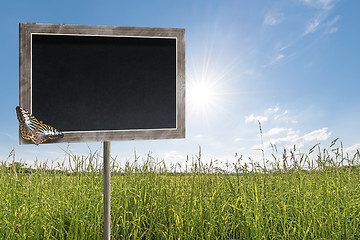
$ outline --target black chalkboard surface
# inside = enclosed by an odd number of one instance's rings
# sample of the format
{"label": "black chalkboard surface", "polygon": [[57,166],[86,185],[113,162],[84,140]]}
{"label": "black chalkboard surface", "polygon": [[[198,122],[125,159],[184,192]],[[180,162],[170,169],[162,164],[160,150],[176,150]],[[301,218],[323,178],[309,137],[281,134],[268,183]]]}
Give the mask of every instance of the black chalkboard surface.
{"label": "black chalkboard surface", "polygon": [[44,121],[53,124],[63,131],[75,131],[149,129],[176,128],[176,39],[150,38],[104,37],[49,35],[32,35],[32,81],[33,85],[32,100],[33,114]]}
{"label": "black chalkboard surface", "polygon": [[[39,24],[20,23],[20,106],[28,110],[39,120],[64,132],[64,138],[47,142],[71,142],[174,138],[185,138],[185,37],[184,29],[147,28],[78,25]],[[25,144],[29,142],[20,139],[20,143]]]}

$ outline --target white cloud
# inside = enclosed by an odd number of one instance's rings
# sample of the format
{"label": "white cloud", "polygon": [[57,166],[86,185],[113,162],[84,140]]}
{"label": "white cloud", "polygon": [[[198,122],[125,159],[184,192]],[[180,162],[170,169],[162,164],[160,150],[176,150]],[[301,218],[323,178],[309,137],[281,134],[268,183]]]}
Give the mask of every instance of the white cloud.
{"label": "white cloud", "polygon": [[263,67],[267,67],[272,65],[274,64],[285,57],[285,55],[280,53],[279,55],[278,55],[274,58],[267,64],[263,65]]}
{"label": "white cloud", "polygon": [[297,123],[297,121],[292,117],[288,115],[289,111],[287,110],[282,111],[279,106],[275,106],[275,107],[268,108],[265,110],[263,115],[255,116],[255,114],[251,114],[251,115],[245,117],[245,122],[247,123],[261,121],[259,122],[264,122],[270,120],[274,120],[278,122],[287,123]]}
{"label": "white cloud", "polygon": [[164,158],[168,160],[169,159],[174,159],[183,158],[183,155],[178,153],[176,150],[172,150],[172,151],[167,152],[163,155],[166,157]]}
{"label": "white cloud", "polygon": [[182,165],[185,164],[187,157],[187,155],[183,153],[181,153],[175,150],[171,150],[173,151],[166,152],[163,154],[163,158],[166,162],[167,163],[178,163]]}
{"label": "white cloud", "polygon": [[336,22],[337,23],[340,18],[340,16],[338,15],[331,20],[332,21],[327,22],[328,27],[329,26],[333,26]]}
{"label": "white cloud", "polygon": [[318,0],[324,7],[329,7],[327,6],[333,5],[331,4],[336,1],[332,0]]}
{"label": "white cloud", "polygon": [[302,0],[302,2],[306,5],[310,7],[315,8],[321,9],[328,10],[332,9],[335,3],[335,0]]}
{"label": "white cloud", "polygon": [[307,6],[316,10],[316,16],[314,16],[312,20],[308,20],[304,30],[300,35],[294,38],[287,43],[283,43],[278,49],[282,52],[287,49],[288,49],[294,45],[307,35],[315,32],[319,30],[325,23],[325,27],[326,27],[331,29],[325,29],[325,33],[330,34],[337,32],[338,28],[329,28],[336,23],[337,23],[340,18],[339,14],[331,20],[326,23],[325,22],[329,16],[331,11],[334,7],[338,0],[298,0],[302,3]]}
{"label": "white cloud", "polygon": [[355,144],[347,148],[344,148],[344,152],[351,154],[353,154],[358,150],[360,150],[360,144]]}
{"label": "white cloud", "polygon": [[328,34],[332,34],[337,32],[339,28],[338,27],[334,27],[329,29],[325,32]]}
{"label": "white cloud", "polygon": [[316,130],[304,135],[304,136],[299,139],[308,142],[316,140],[321,141],[326,140],[330,137],[331,133],[332,132],[327,132],[328,128],[324,128]]}
{"label": "white cloud", "polygon": [[278,112],[280,108],[277,106],[273,108],[268,108],[265,112],[265,113],[269,113],[270,114]]}
{"label": "white cloud", "polygon": [[291,128],[273,128],[271,129],[267,132],[263,133],[262,135],[266,137],[268,136],[272,136],[280,134],[285,133],[288,135],[298,135],[299,131],[295,131]]}
{"label": "white cloud", "polygon": [[264,19],[263,24],[269,26],[274,26],[280,23],[282,19],[282,14],[280,13],[269,12],[265,15]]}
{"label": "white cloud", "polygon": [[315,32],[320,24],[320,20],[318,19],[314,19],[312,22],[308,23],[308,24],[305,31],[304,31],[303,35],[305,35]]}
{"label": "white cloud", "polygon": [[339,21],[340,17],[339,15],[335,16],[334,18],[329,21],[322,24],[322,22],[324,22],[328,15],[328,11],[325,11],[316,18],[308,23],[304,32],[303,31],[303,36],[314,32],[318,30],[320,27],[321,26],[325,27],[325,33],[331,34],[337,32],[339,27],[333,26]]}
{"label": "white cloud", "polygon": [[267,116],[256,116],[253,114],[249,115],[251,116],[246,116],[245,118],[245,122],[247,123],[260,121],[261,122],[265,122],[269,119],[268,118]]}
{"label": "white cloud", "polygon": [[334,26],[339,20],[340,18],[340,16],[338,15],[331,20],[326,23],[327,29],[325,31],[326,34],[332,34],[338,32],[339,28],[340,27]]}
{"label": "white cloud", "polygon": [[290,112],[287,110],[284,111],[284,112],[277,114],[274,116],[274,120],[276,120],[280,122],[289,123],[293,123],[293,124],[297,123],[297,120],[287,114]]}
{"label": "white cloud", "polygon": [[[273,138],[265,142],[263,146],[261,145],[256,145],[251,148],[254,149],[258,149],[264,147],[264,150],[268,150],[271,149],[271,144],[276,145],[279,149],[279,147],[292,148],[295,144],[297,148],[301,148],[306,144],[304,143],[309,143],[315,141],[315,140],[319,141],[323,141],[329,139],[331,135],[331,132],[328,132],[328,128],[323,128],[321,129],[315,130],[306,134],[302,136],[299,136],[298,131],[293,131],[292,129],[288,129],[288,136],[276,138]],[[276,130],[279,131],[281,130]]]}
{"label": "white cloud", "polygon": [[256,145],[251,148],[254,149],[259,149],[263,147],[265,151],[271,149],[271,145],[275,145],[278,147],[276,148],[282,147],[289,148],[293,146],[294,144],[298,147],[303,147],[304,145],[303,143],[299,141],[299,136],[295,134],[296,135],[289,135],[285,137],[275,138],[273,138],[267,141],[263,145]]}
{"label": "white cloud", "polygon": [[285,128],[274,128],[270,129],[268,132],[261,134],[264,136],[270,136],[277,135],[281,133],[285,132],[288,130]]}
{"label": "white cloud", "polygon": [[271,65],[277,62],[285,57],[283,54],[280,54],[276,57],[275,58],[270,64]]}

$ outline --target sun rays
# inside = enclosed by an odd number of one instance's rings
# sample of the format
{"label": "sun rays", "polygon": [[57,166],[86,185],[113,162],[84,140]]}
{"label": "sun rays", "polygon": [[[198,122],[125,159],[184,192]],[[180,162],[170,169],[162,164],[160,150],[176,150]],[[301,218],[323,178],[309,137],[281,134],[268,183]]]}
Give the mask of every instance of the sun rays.
{"label": "sun rays", "polygon": [[190,69],[187,75],[187,106],[190,116],[200,120],[202,122],[206,121],[207,122],[217,116],[222,112],[226,110],[228,98],[231,93],[231,81],[234,64],[228,64],[219,57],[214,57],[213,48],[210,46],[203,54],[196,57],[203,58],[202,60],[195,60],[191,58],[191,64]]}

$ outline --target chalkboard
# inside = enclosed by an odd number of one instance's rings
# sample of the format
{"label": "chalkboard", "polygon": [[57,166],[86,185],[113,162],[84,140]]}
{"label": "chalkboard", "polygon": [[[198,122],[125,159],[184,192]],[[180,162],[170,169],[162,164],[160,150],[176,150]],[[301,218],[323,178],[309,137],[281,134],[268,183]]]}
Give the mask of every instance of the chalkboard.
{"label": "chalkboard", "polygon": [[[39,120],[60,130],[64,133],[64,138],[46,142],[77,142],[149,139],[184,138],[185,134],[185,29],[76,25],[25,23],[20,23],[20,64],[19,105],[28,110]],[[20,144],[31,143],[20,138]]]}

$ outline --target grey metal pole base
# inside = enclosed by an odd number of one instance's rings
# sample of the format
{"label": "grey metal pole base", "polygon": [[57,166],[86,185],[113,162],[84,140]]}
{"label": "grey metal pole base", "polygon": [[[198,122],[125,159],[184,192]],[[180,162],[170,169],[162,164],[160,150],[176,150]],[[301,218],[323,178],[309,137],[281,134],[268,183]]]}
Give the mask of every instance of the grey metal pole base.
{"label": "grey metal pole base", "polygon": [[105,141],[104,140],[103,145],[104,173],[104,190],[103,188],[104,193],[103,198],[104,207],[103,238],[105,240],[110,240],[110,235],[111,231],[110,226],[111,221],[110,220],[110,202],[111,190],[110,181],[111,177],[110,162],[110,143],[109,141]]}

